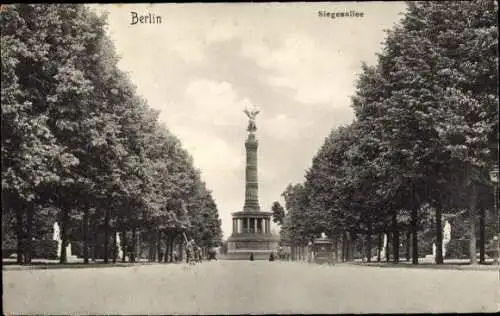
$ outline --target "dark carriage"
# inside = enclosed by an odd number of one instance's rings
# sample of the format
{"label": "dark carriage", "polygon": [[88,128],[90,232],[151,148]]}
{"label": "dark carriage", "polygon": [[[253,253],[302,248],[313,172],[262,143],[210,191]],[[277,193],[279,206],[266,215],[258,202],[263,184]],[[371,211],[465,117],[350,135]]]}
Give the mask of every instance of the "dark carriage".
{"label": "dark carriage", "polygon": [[318,238],[313,241],[311,247],[314,263],[321,264],[325,264],[325,263],[330,265],[334,264],[333,251],[333,240],[326,238]]}

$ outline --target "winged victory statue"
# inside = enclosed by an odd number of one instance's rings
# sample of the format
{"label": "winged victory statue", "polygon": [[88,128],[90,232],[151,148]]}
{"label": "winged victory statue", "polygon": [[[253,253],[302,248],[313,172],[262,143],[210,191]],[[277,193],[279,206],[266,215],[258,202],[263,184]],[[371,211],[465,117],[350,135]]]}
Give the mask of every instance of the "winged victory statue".
{"label": "winged victory statue", "polygon": [[249,123],[247,129],[248,132],[255,132],[257,129],[255,121],[256,116],[260,113],[260,110],[258,110],[256,108],[249,110],[250,109],[245,109],[244,111],[248,117],[249,119]]}

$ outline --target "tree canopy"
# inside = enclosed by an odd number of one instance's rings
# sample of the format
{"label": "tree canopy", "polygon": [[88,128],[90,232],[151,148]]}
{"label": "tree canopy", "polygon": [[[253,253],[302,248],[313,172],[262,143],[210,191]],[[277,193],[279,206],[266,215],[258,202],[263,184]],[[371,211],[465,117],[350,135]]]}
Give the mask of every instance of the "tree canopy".
{"label": "tree canopy", "polygon": [[[146,101],[138,95],[132,81],[117,65],[119,60],[114,47],[106,32],[106,16],[99,16],[83,4],[13,4],[2,6],[1,23],[2,75],[1,84],[2,120],[2,185],[3,214],[12,214],[17,243],[18,260],[24,257],[26,264],[31,260],[33,236],[37,236],[37,222],[44,221],[61,223],[63,243],[68,243],[69,232],[82,226],[85,261],[89,256],[88,249],[91,234],[104,234],[104,260],[108,261],[108,242],[116,232],[122,232],[122,241],[132,231],[135,239],[136,229],[145,234],[159,232],[157,243],[164,237],[171,240],[184,233],[190,235],[203,245],[214,246],[220,244],[222,233],[216,203],[193,164],[193,159],[174,135],[158,122],[158,113],[149,108]],[[65,262],[65,246],[60,261]],[[47,213],[47,206],[58,211]]]}
{"label": "tree canopy", "polygon": [[[363,64],[352,99],[355,121],[350,125],[337,128],[332,131],[314,157],[304,183],[287,187],[284,193],[289,215],[282,229],[299,243],[324,232],[332,236],[365,236],[369,244],[373,234],[391,233],[396,254],[399,246],[399,233],[407,230],[412,236],[413,262],[418,263],[418,233],[432,209],[438,246],[442,243],[441,212],[452,213],[467,209],[473,226],[476,220],[476,209],[493,209],[492,201],[480,202],[478,190],[487,196],[492,196],[492,188],[487,175],[489,170],[498,160],[498,37],[497,7],[495,1],[447,2],[408,2],[406,11],[400,23],[388,31],[376,64],[371,66]],[[475,226],[470,227],[471,260],[475,260]],[[438,249],[437,262],[442,264],[442,255]]]}

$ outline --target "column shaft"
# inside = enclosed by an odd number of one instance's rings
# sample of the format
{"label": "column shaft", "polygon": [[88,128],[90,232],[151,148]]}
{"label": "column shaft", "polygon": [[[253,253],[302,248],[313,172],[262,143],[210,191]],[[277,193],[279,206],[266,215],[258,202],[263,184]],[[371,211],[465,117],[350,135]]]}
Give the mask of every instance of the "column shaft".
{"label": "column shaft", "polygon": [[247,139],[245,143],[246,151],[246,179],[245,196],[245,200],[244,209],[251,211],[260,209],[258,199],[258,183],[257,160],[257,153],[258,143],[253,134],[250,134]]}

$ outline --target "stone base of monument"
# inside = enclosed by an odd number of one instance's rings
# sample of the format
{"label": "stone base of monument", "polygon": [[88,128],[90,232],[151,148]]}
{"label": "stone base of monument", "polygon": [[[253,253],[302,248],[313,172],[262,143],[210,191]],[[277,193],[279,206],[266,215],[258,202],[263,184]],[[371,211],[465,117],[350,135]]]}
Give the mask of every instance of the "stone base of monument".
{"label": "stone base of monument", "polygon": [[279,243],[279,238],[270,234],[248,233],[243,233],[241,234],[233,234],[228,240],[228,252],[225,257],[225,259],[232,260],[250,260],[250,254],[254,253],[254,260],[268,260],[271,253],[272,252],[276,253]]}
{"label": "stone base of monument", "polygon": [[[270,250],[256,250],[252,251],[248,250],[244,250],[240,251],[228,252],[224,257],[224,259],[229,260],[250,260],[251,253],[253,253],[254,259],[255,260],[269,260],[270,255],[272,251]],[[276,251],[274,251],[275,253],[275,258],[276,256]]]}

